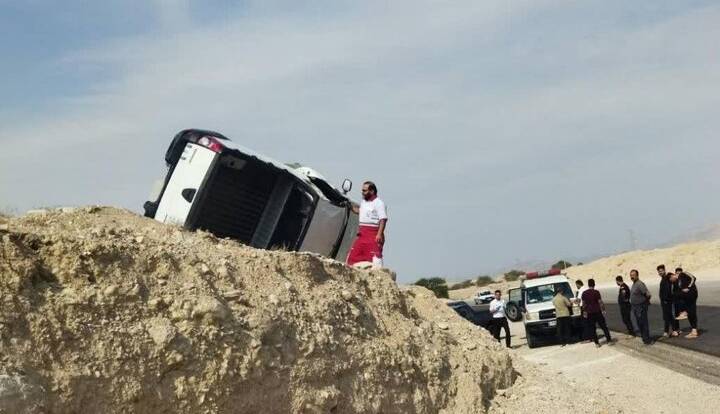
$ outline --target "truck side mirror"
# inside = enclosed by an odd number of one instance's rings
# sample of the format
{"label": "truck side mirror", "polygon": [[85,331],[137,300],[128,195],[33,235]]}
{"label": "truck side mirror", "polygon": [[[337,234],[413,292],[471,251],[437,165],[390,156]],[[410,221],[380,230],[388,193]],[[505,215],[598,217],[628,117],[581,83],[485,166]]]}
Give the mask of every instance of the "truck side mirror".
{"label": "truck side mirror", "polygon": [[344,195],[351,191],[352,187],[352,181],[348,179],[344,179],[344,180],[341,187]]}

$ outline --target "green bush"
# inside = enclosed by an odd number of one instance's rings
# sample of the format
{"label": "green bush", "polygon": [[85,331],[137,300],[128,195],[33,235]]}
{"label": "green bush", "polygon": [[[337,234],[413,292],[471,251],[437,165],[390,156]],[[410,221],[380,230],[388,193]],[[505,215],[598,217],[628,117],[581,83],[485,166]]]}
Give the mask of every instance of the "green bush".
{"label": "green bush", "polygon": [[485,286],[494,282],[493,278],[487,275],[481,275],[483,276],[478,276],[476,280],[475,279],[475,284],[478,288],[479,287]]}
{"label": "green bush", "polygon": [[423,278],[418,280],[414,285],[422,286],[434,292],[435,296],[439,298],[449,298],[448,291],[448,287],[445,280],[436,276],[435,278]]}
{"label": "green bush", "polygon": [[520,276],[525,274],[525,272],[523,271],[516,270],[512,270],[504,274],[504,277],[506,281],[517,281]]}

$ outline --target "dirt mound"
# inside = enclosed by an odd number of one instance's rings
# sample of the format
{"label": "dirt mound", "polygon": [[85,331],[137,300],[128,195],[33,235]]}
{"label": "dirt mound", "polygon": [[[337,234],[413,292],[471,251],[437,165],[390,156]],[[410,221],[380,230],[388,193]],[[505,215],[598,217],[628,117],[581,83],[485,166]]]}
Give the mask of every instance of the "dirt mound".
{"label": "dirt mound", "polygon": [[205,413],[240,412],[485,412],[496,390],[510,387],[515,376],[510,355],[491,340],[488,334],[461,319],[423,288],[398,289],[388,271],[351,269],[338,262],[309,254],[260,251],[201,232],[192,233],[112,208],[86,208],[44,212],[2,220],[0,228],[0,412]]}
{"label": "dirt mound", "polygon": [[717,273],[717,269],[720,265],[720,240],[679,244],[669,248],[634,251],[600,259],[584,265],[571,267],[566,270],[569,277],[586,279],[593,277],[599,282],[608,282],[613,281],[617,275],[622,275],[627,278],[630,270],[635,269],[639,270],[641,277],[651,280],[656,278],[656,265],[665,264],[670,271],[679,266],[697,275],[703,272],[708,271]]}

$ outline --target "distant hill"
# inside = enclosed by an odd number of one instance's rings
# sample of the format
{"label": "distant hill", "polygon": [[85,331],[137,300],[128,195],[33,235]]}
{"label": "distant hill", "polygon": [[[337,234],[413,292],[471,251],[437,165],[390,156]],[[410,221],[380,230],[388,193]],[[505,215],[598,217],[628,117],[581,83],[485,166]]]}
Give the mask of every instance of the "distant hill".
{"label": "distant hill", "polygon": [[618,274],[627,278],[630,270],[635,269],[639,270],[641,278],[656,278],[656,265],[665,264],[669,270],[679,266],[692,273],[709,271],[716,273],[720,272],[720,239],[710,241],[702,241],[679,244],[671,247],[633,251],[598,259],[585,265],[572,267],[567,270],[567,274],[572,278],[580,278],[584,279],[592,277],[598,281],[612,281]]}

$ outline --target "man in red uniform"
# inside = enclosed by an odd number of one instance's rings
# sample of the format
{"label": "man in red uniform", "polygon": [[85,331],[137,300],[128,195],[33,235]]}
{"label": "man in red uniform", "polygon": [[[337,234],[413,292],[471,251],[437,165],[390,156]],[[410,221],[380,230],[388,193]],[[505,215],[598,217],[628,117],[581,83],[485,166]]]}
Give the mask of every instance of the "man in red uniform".
{"label": "man in red uniform", "polygon": [[385,203],[377,197],[377,186],[372,182],[368,181],[363,184],[362,191],[362,195],[363,199],[360,205],[352,205],[353,213],[359,214],[359,224],[357,237],[349,253],[347,260],[347,265],[352,265],[359,262],[372,262],[375,267],[383,267],[383,248],[385,240],[384,232],[388,218]]}

